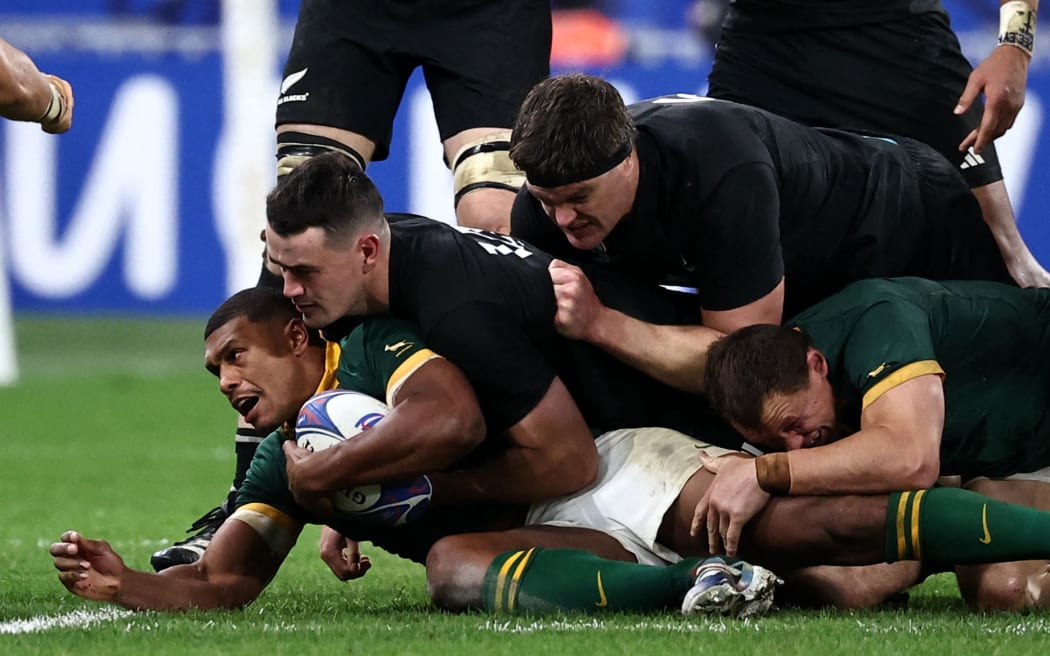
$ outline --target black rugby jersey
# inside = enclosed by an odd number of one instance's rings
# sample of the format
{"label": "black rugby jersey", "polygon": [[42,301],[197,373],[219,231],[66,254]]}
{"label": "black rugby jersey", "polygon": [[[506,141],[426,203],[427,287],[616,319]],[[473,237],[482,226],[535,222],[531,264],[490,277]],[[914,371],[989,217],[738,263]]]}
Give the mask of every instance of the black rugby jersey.
{"label": "black rugby jersey", "polygon": [[[455,227],[418,216],[390,214],[390,313],[417,325],[428,347],[458,366],[474,387],[490,433],[505,431],[526,416],[541,400],[556,375],[562,379],[594,432],[630,427],[659,426],[675,429],[720,445],[739,446],[740,438],[712,415],[703,398],[667,386],[589,344],[561,337],[554,328],[555,301],[548,269],[551,256],[531,245],[503,235]],[[700,322],[694,299],[622,277],[609,270],[591,268],[587,271],[599,296],[607,305],[651,322],[680,325]],[[329,330],[329,338],[340,337]]]}
{"label": "black rugby jersey", "polygon": [[[638,129],[639,186],[633,209],[616,225],[603,244],[602,257],[633,276],[664,283],[697,287],[702,308],[727,311],[761,299],[786,277],[785,316],[835,292],[850,281],[869,277],[915,273],[914,264],[929,232],[919,178],[910,153],[933,151],[913,140],[865,136],[845,131],[805,127],[758,108],[682,93],[636,103],[628,107]],[[515,201],[511,233],[564,257],[572,257],[572,249],[534,198],[524,189]]]}

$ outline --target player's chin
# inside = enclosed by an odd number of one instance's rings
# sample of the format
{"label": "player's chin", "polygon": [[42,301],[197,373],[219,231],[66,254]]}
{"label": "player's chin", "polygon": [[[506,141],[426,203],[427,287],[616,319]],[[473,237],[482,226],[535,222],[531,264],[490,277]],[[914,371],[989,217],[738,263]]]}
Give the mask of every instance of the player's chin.
{"label": "player's chin", "polygon": [[244,418],[257,432],[264,433],[269,433],[276,429],[282,422],[264,400],[261,400]]}
{"label": "player's chin", "polygon": [[572,247],[581,250],[591,250],[598,247],[601,243],[604,235],[594,226],[588,225],[575,230],[566,230],[565,233],[567,239]]}
{"label": "player's chin", "polygon": [[316,329],[322,328],[330,324],[333,320],[329,318],[326,312],[321,307],[314,305],[308,305],[298,306],[297,304],[297,308],[302,313],[304,323],[309,327]]}

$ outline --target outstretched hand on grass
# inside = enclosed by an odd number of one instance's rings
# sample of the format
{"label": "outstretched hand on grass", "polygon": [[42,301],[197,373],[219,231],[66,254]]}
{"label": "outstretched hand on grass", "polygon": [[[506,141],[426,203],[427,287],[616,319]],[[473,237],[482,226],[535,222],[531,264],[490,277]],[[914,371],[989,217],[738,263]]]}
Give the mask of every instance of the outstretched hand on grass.
{"label": "outstretched hand on grass", "polygon": [[85,539],[77,531],[67,531],[62,534],[60,541],[50,544],[49,552],[54,560],[54,565],[59,571],[59,579],[70,592],[87,599],[98,601],[116,601],[121,589],[121,580],[126,568],[122,559],[105,541]]}

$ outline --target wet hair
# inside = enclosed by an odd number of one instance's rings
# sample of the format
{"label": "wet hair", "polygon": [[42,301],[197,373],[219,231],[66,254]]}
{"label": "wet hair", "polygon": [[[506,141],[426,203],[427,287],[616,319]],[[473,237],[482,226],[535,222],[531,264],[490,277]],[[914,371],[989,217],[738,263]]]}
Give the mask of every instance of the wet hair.
{"label": "wet hair", "polygon": [[555,187],[596,177],[615,166],[629,154],[637,133],[634,123],[619,92],[607,81],[591,75],[574,74],[547,78],[532,88],[519,110],[510,141],[510,157],[531,183],[543,187]]}
{"label": "wet hair", "polygon": [[[243,316],[250,322],[254,324],[272,322],[279,322],[283,325],[295,318],[301,318],[301,314],[292,302],[275,289],[267,287],[255,287],[242,290],[227,298],[211,315],[205,325],[204,336],[205,341],[214,332],[224,325],[235,319]],[[309,344],[318,346],[324,345],[324,341],[319,331],[309,328]]]}
{"label": "wet hair", "polygon": [[351,237],[367,227],[380,229],[386,225],[381,195],[375,185],[354,160],[342,153],[334,151],[309,158],[281,179],[268,196],[266,202],[267,221],[271,230],[283,237],[298,234],[312,227],[322,227],[328,236],[342,239]]}
{"label": "wet hair", "polygon": [[716,341],[708,350],[705,371],[705,383],[706,395],[713,409],[729,422],[741,428],[758,430],[762,428],[763,410],[766,400],[773,394],[790,394],[805,388],[809,380],[807,353],[813,342],[803,333],[790,327],[759,324],[740,329]]}

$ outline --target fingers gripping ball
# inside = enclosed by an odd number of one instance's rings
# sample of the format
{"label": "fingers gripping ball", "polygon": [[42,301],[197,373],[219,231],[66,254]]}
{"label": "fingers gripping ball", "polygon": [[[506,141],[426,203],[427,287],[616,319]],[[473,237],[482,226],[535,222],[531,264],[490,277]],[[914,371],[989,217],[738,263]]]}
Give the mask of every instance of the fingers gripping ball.
{"label": "fingers gripping ball", "polygon": [[[385,417],[390,410],[385,404],[367,395],[348,390],[333,390],[316,394],[304,404],[297,418],[296,435],[298,445],[314,452],[320,452],[369,429]],[[412,480],[360,486],[336,493],[336,508],[359,520],[380,525],[397,526],[412,522],[424,513],[430,502],[432,489],[428,476],[422,475]]]}

